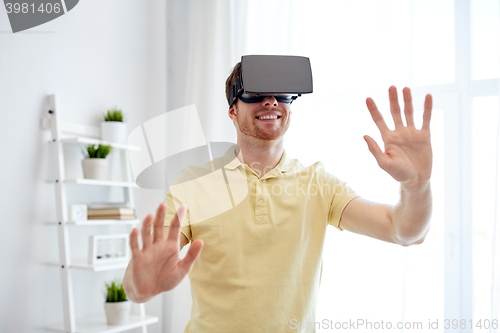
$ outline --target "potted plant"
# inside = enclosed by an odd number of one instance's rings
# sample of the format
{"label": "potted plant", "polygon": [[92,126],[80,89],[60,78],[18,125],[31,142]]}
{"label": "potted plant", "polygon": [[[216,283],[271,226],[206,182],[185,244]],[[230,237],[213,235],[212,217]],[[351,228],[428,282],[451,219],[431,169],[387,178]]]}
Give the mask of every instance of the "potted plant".
{"label": "potted plant", "polygon": [[87,146],[83,151],[85,158],[82,162],[84,178],[89,179],[95,179],[106,180],[106,173],[108,162],[105,158],[110,152],[112,148],[110,145],[104,146],[106,145],[98,144],[97,150],[93,144]]}
{"label": "potted plant", "polygon": [[120,281],[113,281],[110,283],[105,283],[105,295],[106,301],[104,304],[107,322],[108,325],[120,325],[128,323],[130,312],[131,306],[131,302],[127,298],[124,290],[123,285]]}
{"label": "potted plant", "polygon": [[121,110],[115,107],[106,111],[108,112],[103,114],[104,121],[101,124],[101,139],[104,141],[114,142],[121,143],[127,143],[127,130],[123,115]]}

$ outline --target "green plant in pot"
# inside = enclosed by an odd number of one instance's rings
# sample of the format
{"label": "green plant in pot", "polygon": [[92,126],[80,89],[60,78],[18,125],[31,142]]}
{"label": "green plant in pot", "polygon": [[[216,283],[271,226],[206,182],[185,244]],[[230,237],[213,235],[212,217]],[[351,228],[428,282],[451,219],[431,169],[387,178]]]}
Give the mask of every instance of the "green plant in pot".
{"label": "green plant in pot", "polygon": [[103,120],[101,123],[101,140],[106,141],[120,143],[127,143],[127,129],[126,124],[124,121],[124,116],[122,110],[116,107],[113,108],[106,111],[108,112],[103,113]]}
{"label": "green plant in pot", "polygon": [[84,149],[82,149],[85,158],[83,159],[82,163],[84,178],[89,179],[93,179],[106,180],[106,173],[108,165],[108,160],[106,160],[106,156],[111,152],[112,148],[110,145],[105,145],[99,144],[96,149],[96,145],[91,144]]}
{"label": "green plant in pot", "polygon": [[128,323],[130,313],[131,303],[127,298],[121,281],[112,281],[105,283],[105,297],[106,301],[104,305],[105,306],[105,310],[107,322],[108,325],[120,325]]}

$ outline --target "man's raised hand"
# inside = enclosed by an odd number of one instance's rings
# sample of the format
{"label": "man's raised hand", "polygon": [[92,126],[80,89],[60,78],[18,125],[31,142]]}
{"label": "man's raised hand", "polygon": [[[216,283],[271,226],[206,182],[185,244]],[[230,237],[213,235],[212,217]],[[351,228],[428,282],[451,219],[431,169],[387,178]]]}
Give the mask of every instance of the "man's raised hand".
{"label": "man's raised hand", "polygon": [[[180,206],[171,222],[168,232],[168,237],[164,238],[164,222],[166,206],[163,202],[159,207],[153,220],[152,214],[147,215],[143,222],[141,230],[143,245],[142,249],[139,249],[138,240],[138,231],[135,227],[130,234],[130,244],[132,252],[132,258],[124,278],[129,278],[132,280],[127,285],[131,282],[132,290],[135,299],[144,301],[162,292],[170,290],[179,284],[182,280],[191,270],[195,260],[199,257],[203,246],[203,240],[197,240],[192,243],[184,259],[179,259],[180,226],[186,211],[186,205]],[[153,221],[153,232],[151,236],[151,224]]]}
{"label": "man's raised hand", "polygon": [[393,178],[402,183],[417,185],[426,182],[430,179],[432,166],[432,152],[430,138],[430,122],[432,106],[432,98],[430,94],[426,95],[424,105],[423,124],[421,129],[417,130],[414,125],[412,99],[410,89],[405,87],[403,90],[404,104],[404,110],[407,126],[403,124],[398,100],[396,87],[392,86],[389,89],[389,95],[391,114],[395,124],[395,128],[393,131],[389,130],[382,116],[371,98],[367,98],[366,103],[368,108],[375,123],[379,129],[384,143],[384,153],[379,147],[372,137],[365,135],[364,137],[370,151],[374,156],[379,166],[384,170],[390,174]]}

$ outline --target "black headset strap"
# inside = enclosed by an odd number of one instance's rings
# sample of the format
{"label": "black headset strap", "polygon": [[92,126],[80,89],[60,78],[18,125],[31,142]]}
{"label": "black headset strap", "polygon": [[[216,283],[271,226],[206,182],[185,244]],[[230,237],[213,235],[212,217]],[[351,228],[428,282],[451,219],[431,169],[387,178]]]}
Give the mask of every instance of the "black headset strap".
{"label": "black headset strap", "polygon": [[237,82],[232,85],[232,89],[230,101],[230,107],[234,102],[235,104],[236,99],[240,96],[243,91],[243,83],[241,79],[241,75],[240,74],[237,78]]}

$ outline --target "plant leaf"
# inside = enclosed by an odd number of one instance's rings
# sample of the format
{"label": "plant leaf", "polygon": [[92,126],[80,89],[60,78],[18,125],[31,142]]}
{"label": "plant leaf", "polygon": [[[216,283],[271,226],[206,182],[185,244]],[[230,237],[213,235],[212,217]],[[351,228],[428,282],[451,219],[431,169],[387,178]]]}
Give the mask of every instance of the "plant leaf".
{"label": "plant leaf", "polygon": [[114,281],[110,282],[112,283],[105,283],[106,296],[106,302],[120,302],[127,301],[127,299],[122,282],[118,280]]}

